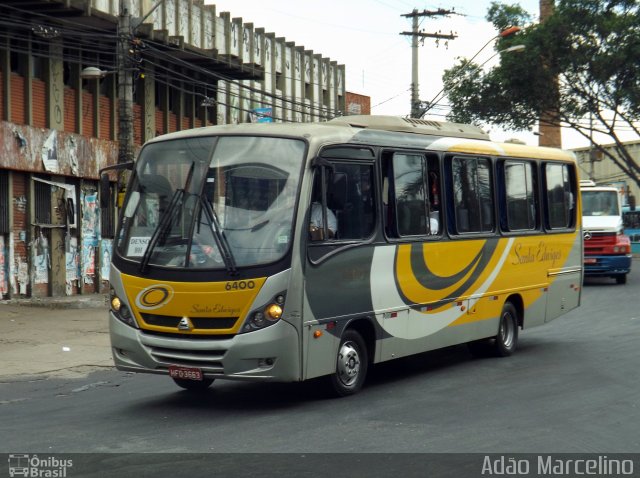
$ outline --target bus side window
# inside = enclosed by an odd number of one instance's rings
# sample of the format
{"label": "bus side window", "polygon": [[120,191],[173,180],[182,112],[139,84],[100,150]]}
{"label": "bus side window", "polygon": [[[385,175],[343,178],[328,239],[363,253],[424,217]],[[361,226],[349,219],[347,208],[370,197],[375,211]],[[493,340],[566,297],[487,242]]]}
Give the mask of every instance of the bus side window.
{"label": "bus side window", "polygon": [[339,188],[339,195],[334,191],[330,191],[328,198],[336,196],[342,196],[343,200],[339,202],[328,199],[329,206],[335,204],[338,221],[339,239],[363,239],[370,236],[373,231],[375,220],[373,173],[373,166],[369,164],[335,163],[334,181],[330,184],[332,188]]}
{"label": "bus side window", "polygon": [[440,225],[442,222],[440,207],[440,188],[439,175],[436,169],[431,168],[437,168],[437,161],[433,165],[430,157],[428,163],[429,172],[428,173],[428,190],[429,212],[429,235],[436,235],[440,233]]}

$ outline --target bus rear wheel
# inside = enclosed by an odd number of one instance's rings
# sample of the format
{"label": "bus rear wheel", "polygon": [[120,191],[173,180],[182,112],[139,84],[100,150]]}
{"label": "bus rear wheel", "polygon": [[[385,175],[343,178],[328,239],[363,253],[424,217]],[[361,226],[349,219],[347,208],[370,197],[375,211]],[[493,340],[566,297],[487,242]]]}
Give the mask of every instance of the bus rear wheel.
{"label": "bus rear wheel", "polygon": [[205,378],[201,381],[184,379],[177,378],[173,378],[174,382],[180,387],[187,390],[196,392],[205,390],[209,388],[212,383],[213,383],[214,379],[210,378]]}
{"label": "bus rear wheel", "polygon": [[474,357],[483,357],[494,356],[503,357],[510,356],[516,350],[518,335],[518,315],[516,309],[511,302],[506,302],[503,307],[500,317],[499,327],[496,336],[471,342],[467,344],[469,350]]}
{"label": "bus rear wheel", "polygon": [[362,337],[356,330],[348,329],[341,338],[336,361],[336,369],[334,373],[329,376],[330,385],[335,395],[342,397],[357,393],[363,386],[366,376],[368,368],[368,354],[366,346]]}
{"label": "bus rear wheel", "polygon": [[516,348],[518,337],[518,315],[514,306],[509,302],[504,304],[501,314],[500,324],[497,335],[494,340],[494,352],[496,356],[504,357],[512,355]]}

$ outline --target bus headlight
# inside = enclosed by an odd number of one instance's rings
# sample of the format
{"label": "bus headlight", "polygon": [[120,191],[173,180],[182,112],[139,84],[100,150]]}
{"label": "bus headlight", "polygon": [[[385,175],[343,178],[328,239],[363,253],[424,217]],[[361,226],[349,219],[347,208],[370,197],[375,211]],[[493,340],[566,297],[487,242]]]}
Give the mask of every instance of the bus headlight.
{"label": "bus headlight", "polygon": [[269,303],[264,306],[254,310],[249,314],[240,332],[241,333],[249,332],[262,329],[274,324],[282,317],[285,300],[285,296],[283,292],[275,296]]}
{"label": "bus headlight", "polygon": [[253,314],[253,316],[251,320],[251,324],[252,326],[253,324],[254,328],[260,328],[264,327],[265,323],[265,316],[263,312],[259,311],[258,311]]}
{"label": "bus headlight", "polygon": [[271,320],[276,320],[280,319],[281,316],[283,311],[281,306],[277,304],[272,304],[267,307],[266,312],[267,318]]}
{"label": "bus headlight", "polygon": [[110,290],[110,305],[111,311],[116,318],[122,322],[132,327],[137,327],[137,324],[129,308],[117,295],[114,289],[112,287]]}

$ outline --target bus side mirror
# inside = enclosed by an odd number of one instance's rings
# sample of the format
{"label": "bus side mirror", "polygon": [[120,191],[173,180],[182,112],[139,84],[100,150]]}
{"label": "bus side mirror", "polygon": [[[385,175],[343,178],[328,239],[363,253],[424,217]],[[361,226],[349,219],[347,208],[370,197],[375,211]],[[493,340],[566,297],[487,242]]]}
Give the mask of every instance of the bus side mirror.
{"label": "bus side mirror", "polygon": [[108,174],[101,174],[100,181],[100,208],[108,208],[111,203],[111,197],[110,199],[111,191],[111,185],[110,180]]}

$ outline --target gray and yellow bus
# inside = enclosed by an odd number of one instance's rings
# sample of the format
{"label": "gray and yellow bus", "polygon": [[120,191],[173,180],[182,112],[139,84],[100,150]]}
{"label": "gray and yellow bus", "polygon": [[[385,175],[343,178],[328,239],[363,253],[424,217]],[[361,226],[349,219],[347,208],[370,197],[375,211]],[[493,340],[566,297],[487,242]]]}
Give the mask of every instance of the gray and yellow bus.
{"label": "gray and yellow bus", "polygon": [[473,351],[508,356],[516,349],[519,330],[543,324],[579,306],[583,271],[580,202],[575,159],[570,152],[492,141],[474,126],[389,117],[351,116],[313,124],[245,124],[207,127],[164,135],[145,143],[132,170],[114,241],[110,279],[110,334],[115,364],[119,370],[169,375],[180,387],[199,391],[218,379],[295,382],[321,377],[338,396],[359,391],[372,364],[466,342]]}

